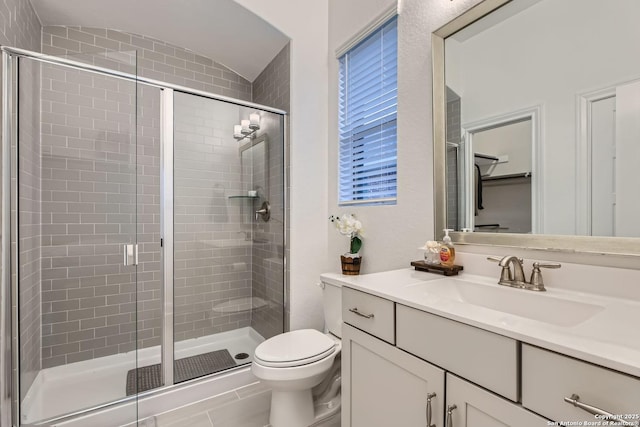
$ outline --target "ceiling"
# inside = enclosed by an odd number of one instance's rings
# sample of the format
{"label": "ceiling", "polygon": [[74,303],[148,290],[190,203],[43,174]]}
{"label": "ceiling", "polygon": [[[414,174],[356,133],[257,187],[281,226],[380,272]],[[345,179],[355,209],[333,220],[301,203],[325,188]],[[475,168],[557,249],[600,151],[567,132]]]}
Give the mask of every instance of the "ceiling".
{"label": "ceiling", "polygon": [[541,2],[543,0],[521,0],[517,1],[512,1],[504,5],[469,25],[451,36],[451,38],[456,40],[459,42],[463,42],[485,31],[493,28],[503,21]]}
{"label": "ceiling", "polygon": [[213,59],[234,71],[250,81],[254,80],[290,39],[259,17],[232,0],[30,0],[43,26],[59,25],[107,28],[152,37],[191,50],[196,53]]}

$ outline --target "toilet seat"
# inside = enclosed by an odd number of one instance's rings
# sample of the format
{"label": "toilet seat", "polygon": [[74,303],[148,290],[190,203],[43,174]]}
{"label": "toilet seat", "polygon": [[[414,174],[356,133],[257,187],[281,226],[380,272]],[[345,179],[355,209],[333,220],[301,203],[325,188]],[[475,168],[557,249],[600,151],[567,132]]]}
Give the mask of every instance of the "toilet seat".
{"label": "toilet seat", "polygon": [[316,330],[310,329],[305,329],[284,333],[271,338],[258,345],[255,351],[254,356],[255,361],[263,366],[281,368],[294,367],[312,363],[325,358],[334,353],[337,345],[335,340]]}

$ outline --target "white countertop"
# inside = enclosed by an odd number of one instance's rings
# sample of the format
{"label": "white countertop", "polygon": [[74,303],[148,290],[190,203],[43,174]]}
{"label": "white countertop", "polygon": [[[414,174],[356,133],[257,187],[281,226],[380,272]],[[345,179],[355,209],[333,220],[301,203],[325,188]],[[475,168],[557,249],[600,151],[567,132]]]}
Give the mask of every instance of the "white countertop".
{"label": "white countertop", "polygon": [[[636,376],[640,378],[640,305],[638,301],[547,287],[547,292],[541,293],[505,287],[497,284],[497,278],[473,275],[464,273],[448,278],[438,274],[421,272],[408,268],[398,270],[355,276],[347,276],[336,273],[321,274],[322,281],[348,287],[382,297],[404,305],[480,328],[524,342],[551,350]],[[576,324],[560,325],[511,314],[458,300],[443,292],[443,279],[470,281],[489,287],[495,286],[508,291],[521,293],[516,296],[521,299],[530,294],[544,303],[543,297],[599,306],[597,312],[589,318]],[[428,281],[440,280],[439,290],[429,290]]]}

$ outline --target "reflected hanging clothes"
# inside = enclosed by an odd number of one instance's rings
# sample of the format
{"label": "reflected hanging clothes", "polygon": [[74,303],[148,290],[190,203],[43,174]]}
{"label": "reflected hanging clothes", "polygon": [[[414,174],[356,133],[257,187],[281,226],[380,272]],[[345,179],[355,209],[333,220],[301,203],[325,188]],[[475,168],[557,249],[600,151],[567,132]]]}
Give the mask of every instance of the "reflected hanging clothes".
{"label": "reflected hanging clothes", "polygon": [[475,181],[475,207],[474,211],[476,216],[478,215],[478,211],[484,209],[483,204],[483,200],[482,191],[483,193],[482,184],[482,174],[479,165],[475,163],[475,171],[474,175]]}

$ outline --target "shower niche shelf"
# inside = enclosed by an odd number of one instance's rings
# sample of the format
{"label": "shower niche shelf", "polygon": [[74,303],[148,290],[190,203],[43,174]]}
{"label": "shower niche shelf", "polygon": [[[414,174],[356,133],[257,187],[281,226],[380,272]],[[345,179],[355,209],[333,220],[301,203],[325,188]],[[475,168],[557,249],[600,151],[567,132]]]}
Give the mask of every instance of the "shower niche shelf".
{"label": "shower niche shelf", "polygon": [[217,313],[229,314],[236,313],[259,310],[270,305],[267,301],[259,297],[240,297],[242,298],[233,299],[213,306],[212,310]]}
{"label": "shower niche shelf", "polygon": [[228,196],[228,199],[257,199],[260,197],[258,196],[238,195],[231,195],[233,196]]}

